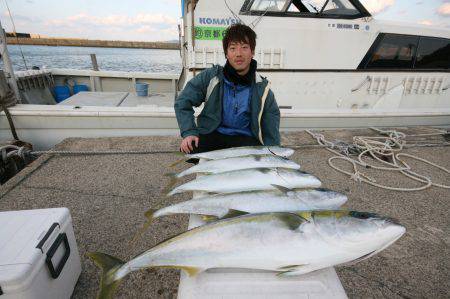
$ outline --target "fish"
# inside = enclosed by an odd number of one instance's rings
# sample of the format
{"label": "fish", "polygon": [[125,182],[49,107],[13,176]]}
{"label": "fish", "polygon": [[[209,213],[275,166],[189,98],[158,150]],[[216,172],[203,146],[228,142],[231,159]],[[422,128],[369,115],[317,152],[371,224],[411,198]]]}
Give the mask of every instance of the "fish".
{"label": "fish", "polygon": [[320,180],[314,176],[305,172],[299,170],[291,169],[256,168],[258,169],[239,170],[209,175],[199,177],[191,181],[177,187],[168,193],[168,196],[187,191],[203,191],[213,193],[231,193],[247,191],[262,190],[274,190],[278,189],[272,185],[276,185],[291,189],[300,188],[317,188],[321,186]]}
{"label": "fish", "polygon": [[192,158],[202,159],[213,160],[236,157],[252,155],[273,155],[288,158],[294,153],[293,149],[276,146],[246,146],[242,147],[235,147],[231,148],[212,151],[193,154],[187,154],[186,157],[191,159]]}
{"label": "fish", "polygon": [[154,219],[165,216],[177,214],[192,214],[201,215],[204,221],[216,221],[219,219],[233,217],[250,213],[277,212],[283,212],[309,210],[326,210],[339,209],[349,199],[344,194],[323,188],[299,190],[293,189],[288,189],[280,186],[274,185],[278,190],[270,191],[251,191],[227,194],[218,194],[194,199],[182,202],[159,209],[151,209],[144,213],[147,220],[142,227],[135,235],[132,240],[132,244],[149,228]]}
{"label": "fish", "polygon": [[406,228],[393,219],[377,215],[371,212],[341,211],[276,212],[244,215],[212,222],[192,229],[160,243],[127,262],[122,261],[118,258],[101,252],[91,252],[87,254],[102,271],[100,287],[98,298],[108,298],[112,297],[121,280],[130,273],[145,268],[157,267],[181,269],[193,276],[208,269],[221,268],[238,268],[274,271],[278,275],[282,277],[305,274],[317,270],[342,264],[353,263],[370,257],[391,245],[405,233]]}
{"label": "fish", "polygon": [[271,155],[250,155],[248,156],[234,157],[215,160],[209,160],[189,168],[174,176],[178,179],[187,175],[199,173],[206,174],[220,173],[237,170],[259,168],[277,168],[300,169],[300,165],[284,157]]}
{"label": "fish", "polygon": [[213,216],[213,218],[207,217],[204,219],[218,219],[233,215],[238,212],[249,213],[278,212],[283,212],[309,210],[330,210],[339,209],[349,199],[344,194],[327,189],[321,188],[300,190],[290,189],[274,185],[279,190],[269,191],[254,191],[226,194],[220,194],[198,198],[182,202],[156,210],[149,210],[145,215],[151,220],[160,217],[175,214],[194,214],[208,216]]}

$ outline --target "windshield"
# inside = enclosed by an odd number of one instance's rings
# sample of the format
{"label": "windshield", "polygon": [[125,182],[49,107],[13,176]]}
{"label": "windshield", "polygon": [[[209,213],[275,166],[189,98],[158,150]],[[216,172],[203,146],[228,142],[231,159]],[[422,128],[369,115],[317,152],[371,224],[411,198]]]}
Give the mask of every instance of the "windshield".
{"label": "windshield", "polygon": [[330,15],[351,16],[360,14],[360,11],[348,0],[254,0],[251,5],[250,10],[256,12],[278,12],[280,13],[284,12],[304,14],[304,13],[320,15]]}
{"label": "windshield", "polygon": [[285,5],[289,4],[290,0],[257,0],[255,1],[254,1],[251,7],[252,12],[253,11],[282,11],[285,6]]}

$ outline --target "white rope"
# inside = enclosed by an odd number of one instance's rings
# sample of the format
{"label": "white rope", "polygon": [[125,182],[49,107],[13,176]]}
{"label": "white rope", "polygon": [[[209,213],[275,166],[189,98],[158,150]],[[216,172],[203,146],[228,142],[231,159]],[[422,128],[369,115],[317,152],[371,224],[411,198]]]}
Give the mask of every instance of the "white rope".
{"label": "white rope", "polygon": [[[413,171],[411,167],[399,157],[408,157],[428,164],[450,174],[450,171],[444,167],[419,157],[401,152],[406,146],[406,137],[411,136],[434,136],[447,134],[447,131],[440,131],[436,133],[409,135],[393,130],[387,131],[371,128],[386,137],[379,137],[357,136],[353,137],[353,144],[346,144],[342,142],[333,142],[327,141],[323,135],[306,130],[320,145],[336,155],[328,159],[328,164],[337,171],[347,175],[352,179],[358,182],[362,182],[384,189],[396,191],[417,191],[424,190],[432,186],[448,189],[450,189],[448,185],[433,183],[430,178]],[[358,170],[358,166],[365,168],[388,171],[397,171],[409,178],[424,184],[422,186],[411,188],[393,187],[380,184],[374,179],[366,175]],[[353,168],[353,173],[342,169],[336,166],[333,162],[335,160],[343,160],[349,162]],[[366,163],[363,159],[368,155],[380,163],[387,166],[379,166]],[[357,159],[349,157],[351,148],[353,152],[358,151]],[[392,162],[385,161],[382,157]]]}

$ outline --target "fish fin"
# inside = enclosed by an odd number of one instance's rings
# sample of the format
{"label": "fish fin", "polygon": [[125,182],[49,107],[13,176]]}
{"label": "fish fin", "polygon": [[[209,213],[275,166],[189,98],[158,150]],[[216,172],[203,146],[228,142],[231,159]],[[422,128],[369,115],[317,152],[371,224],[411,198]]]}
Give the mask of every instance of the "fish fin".
{"label": "fish fin", "polygon": [[260,161],[262,160],[262,156],[258,155],[254,155],[256,156],[253,156],[254,160],[259,162]]}
{"label": "fish fin", "polygon": [[360,257],[354,260],[347,263],[342,264],[342,265],[347,266],[353,265],[362,261],[363,260],[364,260],[372,256],[377,252],[375,251],[373,251]]}
{"label": "fish fin", "polygon": [[188,267],[184,266],[182,267],[178,267],[181,269],[185,271],[190,277],[194,277],[195,276],[199,273],[203,271],[202,269],[194,267]]}
{"label": "fish fin", "polygon": [[201,219],[205,222],[213,222],[218,220],[219,218],[215,216],[211,215],[201,215]]}
{"label": "fish fin", "polygon": [[169,167],[173,168],[174,167],[180,164],[186,160],[187,159],[183,158],[181,159],[180,159],[169,165]]}
{"label": "fish fin", "polygon": [[300,225],[306,221],[308,221],[306,219],[299,215],[294,213],[277,213],[278,215],[277,214],[278,219],[285,223],[288,228],[292,230],[296,230]]}
{"label": "fish fin", "polygon": [[175,269],[179,269],[183,270],[191,277],[195,276],[199,273],[203,271],[203,269],[194,267],[186,266],[168,265],[166,266],[155,266],[158,268]]}
{"label": "fish fin", "polygon": [[225,219],[232,218],[240,216],[249,214],[249,213],[244,211],[232,209],[229,209],[227,214],[226,214],[219,219]]}
{"label": "fish fin", "polygon": [[279,277],[288,277],[292,276],[299,275],[309,272],[310,271],[306,271],[305,267],[309,265],[308,264],[305,264],[301,265],[295,265],[287,266],[279,268],[279,271],[281,272],[277,273],[278,278]]}
{"label": "fish fin", "polygon": [[101,299],[112,298],[121,280],[122,279],[114,280],[114,275],[120,268],[125,262],[117,258],[110,255],[98,252],[91,252],[86,254],[98,267],[102,269],[102,274],[100,282],[100,290],[97,295],[97,298]]}
{"label": "fish fin", "polygon": [[287,194],[289,192],[293,190],[291,189],[280,185],[272,184],[271,184],[273,187],[277,189],[283,193]]}
{"label": "fish fin", "polygon": [[209,175],[214,174],[212,172],[204,171],[202,172],[198,172],[195,174],[199,175],[203,175],[204,176],[205,175]]}
{"label": "fish fin", "polygon": [[148,211],[144,213],[144,215],[147,219],[147,221],[143,224],[142,228],[138,230],[138,231],[132,239],[130,243],[130,244],[134,244],[144,233],[149,227],[151,224],[154,218],[153,217],[154,213],[158,210],[154,209],[149,209]]}
{"label": "fish fin", "polygon": [[177,183],[178,179],[176,176],[176,173],[168,173],[163,175],[169,178],[169,182],[163,190],[163,193],[168,194],[175,184]]}
{"label": "fish fin", "polygon": [[163,192],[167,195],[165,196],[171,196],[178,193],[182,192],[184,191],[180,191],[176,188],[171,191],[167,193],[168,192]]}

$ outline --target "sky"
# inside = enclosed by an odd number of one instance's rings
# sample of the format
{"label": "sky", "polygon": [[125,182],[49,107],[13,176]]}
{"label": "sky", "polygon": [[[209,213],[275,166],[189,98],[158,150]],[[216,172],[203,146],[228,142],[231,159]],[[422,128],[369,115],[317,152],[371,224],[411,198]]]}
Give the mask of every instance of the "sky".
{"label": "sky", "polygon": [[[109,40],[154,41],[178,40],[178,31],[177,26],[181,15],[180,0],[119,0],[102,1],[98,0],[0,0],[0,20],[6,31],[11,32],[13,28],[5,3],[7,2],[11,11],[17,32],[24,32],[53,37],[67,37]],[[402,21],[412,23],[450,28],[450,0],[360,0],[377,19]]]}

